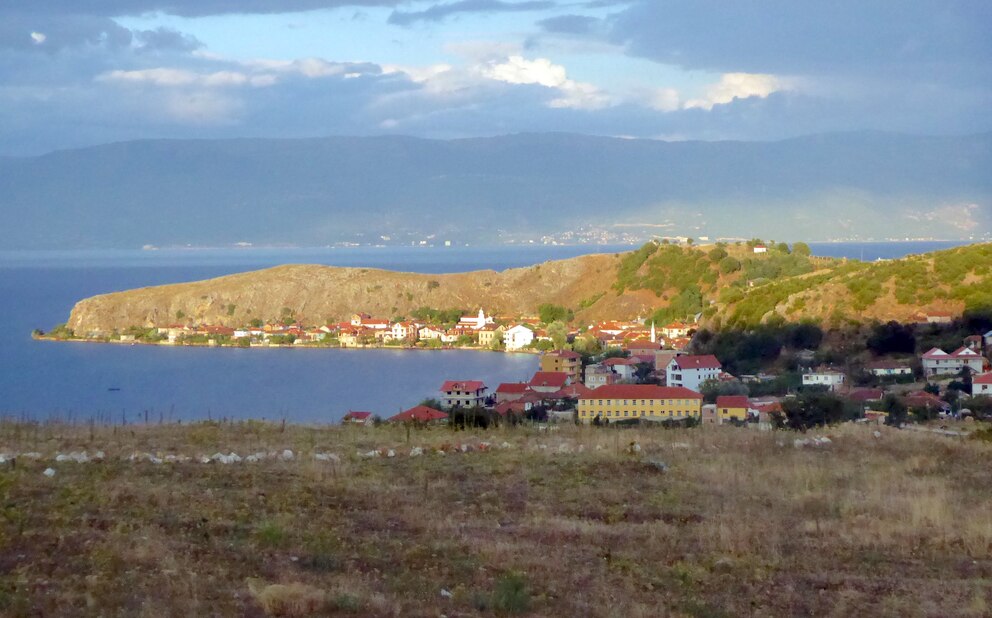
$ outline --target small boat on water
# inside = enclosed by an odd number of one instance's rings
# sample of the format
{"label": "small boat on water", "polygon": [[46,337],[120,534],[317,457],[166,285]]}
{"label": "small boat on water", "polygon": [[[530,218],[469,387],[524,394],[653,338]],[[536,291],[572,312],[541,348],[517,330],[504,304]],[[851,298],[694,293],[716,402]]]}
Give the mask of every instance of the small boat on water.
{"label": "small boat on water", "polygon": [[108,389],[107,390],[111,392],[116,392],[121,390],[121,388],[119,387],[108,387]]}

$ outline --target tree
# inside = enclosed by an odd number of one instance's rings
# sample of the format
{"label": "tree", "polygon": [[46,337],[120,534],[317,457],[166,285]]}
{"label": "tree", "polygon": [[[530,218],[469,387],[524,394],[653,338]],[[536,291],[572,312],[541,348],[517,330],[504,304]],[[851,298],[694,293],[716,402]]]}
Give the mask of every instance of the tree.
{"label": "tree", "polygon": [[781,242],[776,245],[776,249],[777,251],[785,254],[789,254],[790,250],[788,244],[784,243],[785,242]]}
{"label": "tree", "polygon": [[792,429],[803,431],[813,427],[835,424],[844,420],[847,414],[843,400],[829,392],[816,391],[818,392],[805,392],[795,398],[782,400],[781,404],[785,418],[785,425]]}
{"label": "tree", "polygon": [[907,421],[907,408],[900,398],[893,394],[886,394],[878,406],[880,411],[887,413],[885,424],[898,427]]}
{"label": "tree", "polygon": [[714,403],[718,397],[724,396],[749,395],[749,388],[743,383],[736,381],[723,381],[715,379],[710,379],[703,382],[700,386],[700,391],[703,396],[706,403]]}
{"label": "tree", "polygon": [[547,329],[548,335],[551,339],[555,349],[564,349],[567,344],[567,327],[564,322],[557,320],[550,324]]}
{"label": "tree", "polygon": [[545,303],[538,306],[538,311],[541,322],[545,324],[550,324],[557,321],[567,322],[572,320],[573,316],[571,311],[562,306],[549,303]]}
{"label": "tree", "polygon": [[741,268],[741,261],[729,256],[724,258],[720,262],[720,271],[724,274],[730,274],[739,271]]}
{"label": "tree", "polygon": [[872,331],[866,341],[866,347],[877,355],[883,355],[896,353],[913,354],[916,349],[916,339],[912,328],[894,321],[883,324],[877,324],[873,326]]}
{"label": "tree", "polygon": [[804,242],[795,242],[792,247],[792,254],[807,257],[811,255],[811,250],[808,244]]}
{"label": "tree", "polygon": [[711,262],[718,263],[729,255],[727,253],[723,248],[718,246],[710,250],[707,255]]}

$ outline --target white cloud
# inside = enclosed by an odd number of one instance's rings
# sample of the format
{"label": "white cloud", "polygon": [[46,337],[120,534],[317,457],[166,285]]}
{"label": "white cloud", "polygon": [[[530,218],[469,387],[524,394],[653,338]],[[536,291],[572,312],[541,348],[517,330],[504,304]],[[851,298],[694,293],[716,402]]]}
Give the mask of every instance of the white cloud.
{"label": "white cloud", "polygon": [[724,73],[719,82],[706,88],[702,97],[687,101],[684,106],[685,110],[696,108],[710,110],[715,106],[729,103],[736,99],[744,99],[752,97],[766,98],[772,93],[792,89],[792,85],[788,81],[776,76],[768,74],[736,73]]}
{"label": "white cloud", "polygon": [[43,44],[47,39],[47,35],[40,32],[34,31],[30,33],[30,37],[35,45],[39,45]]}
{"label": "white cloud", "polygon": [[509,56],[505,62],[491,62],[481,68],[482,74],[487,78],[512,84],[535,84],[558,90],[560,96],[546,103],[550,107],[595,110],[610,106],[613,102],[610,96],[594,85],[569,79],[565,67],[555,64],[544,58],[529,60],[519,55]]}
{"label": "white cloud", "polygon": [[673,112],[679,110],[681,106],[681,96],[677,89],[669,88],[657,88],[649,91],[644,99],[646,104],[653,109],[663,112]]}
{"label": "white cloud", "polygon": [[98,81],[123,83],[148,84],[163,87],[176,87],[195,86],[211,88],[243,86],[264,87],[270,86],[276,83],[275,76],[265,74],[251,75],[236,71],[217,71],[209,73],[199,73],[187,70],[168,68],[155,68],[136,70],[117,70],[104,73],[97,77]]}

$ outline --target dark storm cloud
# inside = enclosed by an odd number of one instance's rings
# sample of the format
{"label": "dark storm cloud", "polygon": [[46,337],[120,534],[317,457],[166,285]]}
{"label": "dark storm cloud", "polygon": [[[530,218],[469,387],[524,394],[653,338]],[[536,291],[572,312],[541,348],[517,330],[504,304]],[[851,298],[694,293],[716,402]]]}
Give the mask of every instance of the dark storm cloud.
{"label": "dark storm cloud", "polygon": [[900,0],[840,0],[829,2],[796,2],[792,0],[753,0],[746,2],[727,2],[723,0],[652,0],[639,2],[619,14],[613,21],[613,40],[626,44],[631,54],[690,69],[797,74],[856,74],[898,71],[920,75],[937,74],[943,70],[987,70],[992,57],[992,4],[986,0]]}
{"label": "dark storm cloud", "polygon": [[500,0],[461,0],[461,1],[445,4],[436,4],[420,11],[394,11],[388,19],[389,23],[396,25],[407,25],[420,21],[440,21],[452,15],[463,13],[499,13],[532,11],[548,9],[556,6],[555,2],[540,0],[517,2],[508,2]]}

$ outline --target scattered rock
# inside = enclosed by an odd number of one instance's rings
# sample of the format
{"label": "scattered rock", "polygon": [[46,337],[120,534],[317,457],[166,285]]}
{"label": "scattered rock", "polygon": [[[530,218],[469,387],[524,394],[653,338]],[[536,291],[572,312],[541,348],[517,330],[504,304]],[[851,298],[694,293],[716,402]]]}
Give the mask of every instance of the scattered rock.
{"label": "scattered rock", "polygon": [[386,453],[386,457],[390,458],[394,458],[396,455],[395,451],[393,449],[389,449]]}
{"label": "scattered rock", "polygon": [[422,455],[424,450],[420,447],[415,447],[413,448],[412,448],[410,453],[410,457],[418,457]]}
{"label": "scattered rock", "polygon": [[294,459],[294,455],[293,451],[289,449],[284,449],[281,454],[281,459],[285,461],[289,461]]}
{"label": "scattered rock", "polygon": [[640,453],[642,449],[640,444],[636,441],[632,441],[628,447],[628,453],[633,454]]}
{"label": "scattered rock", "polygon": [[454,597],[453,593],[452,593],[446,589],[441,589],[440,593],[441,597],[445,598],[446,599],[450,599]]}
{"label": "scattered rock", "polygon": [[720,573],[724,574],[732,572],[735,565],[733,559],[726,557],[722,557],[713,564],[712,571],[715,573]]}
{"label": "scattered rock", "polygon": [[874,438],[878,439],[879,438],[882,436],[881,432],[877,430],[876,429],[873,433]]}
{"label": "scattered rock", "polygon": [[47,468],[43,473],[45,476],[51,478],[55,476],[56,472],[53,468]]}
{"label": "scattered rock", "polygon": [[680,442],[676,442],[671,445],[673,449],[690,449],[691,445],[687,443]]}
{"label": "scattered rock", "polygon": [[657,460],[650,460],[645,463],[652,468],[661,473],[667,473],[670,467],[664,462]]}

